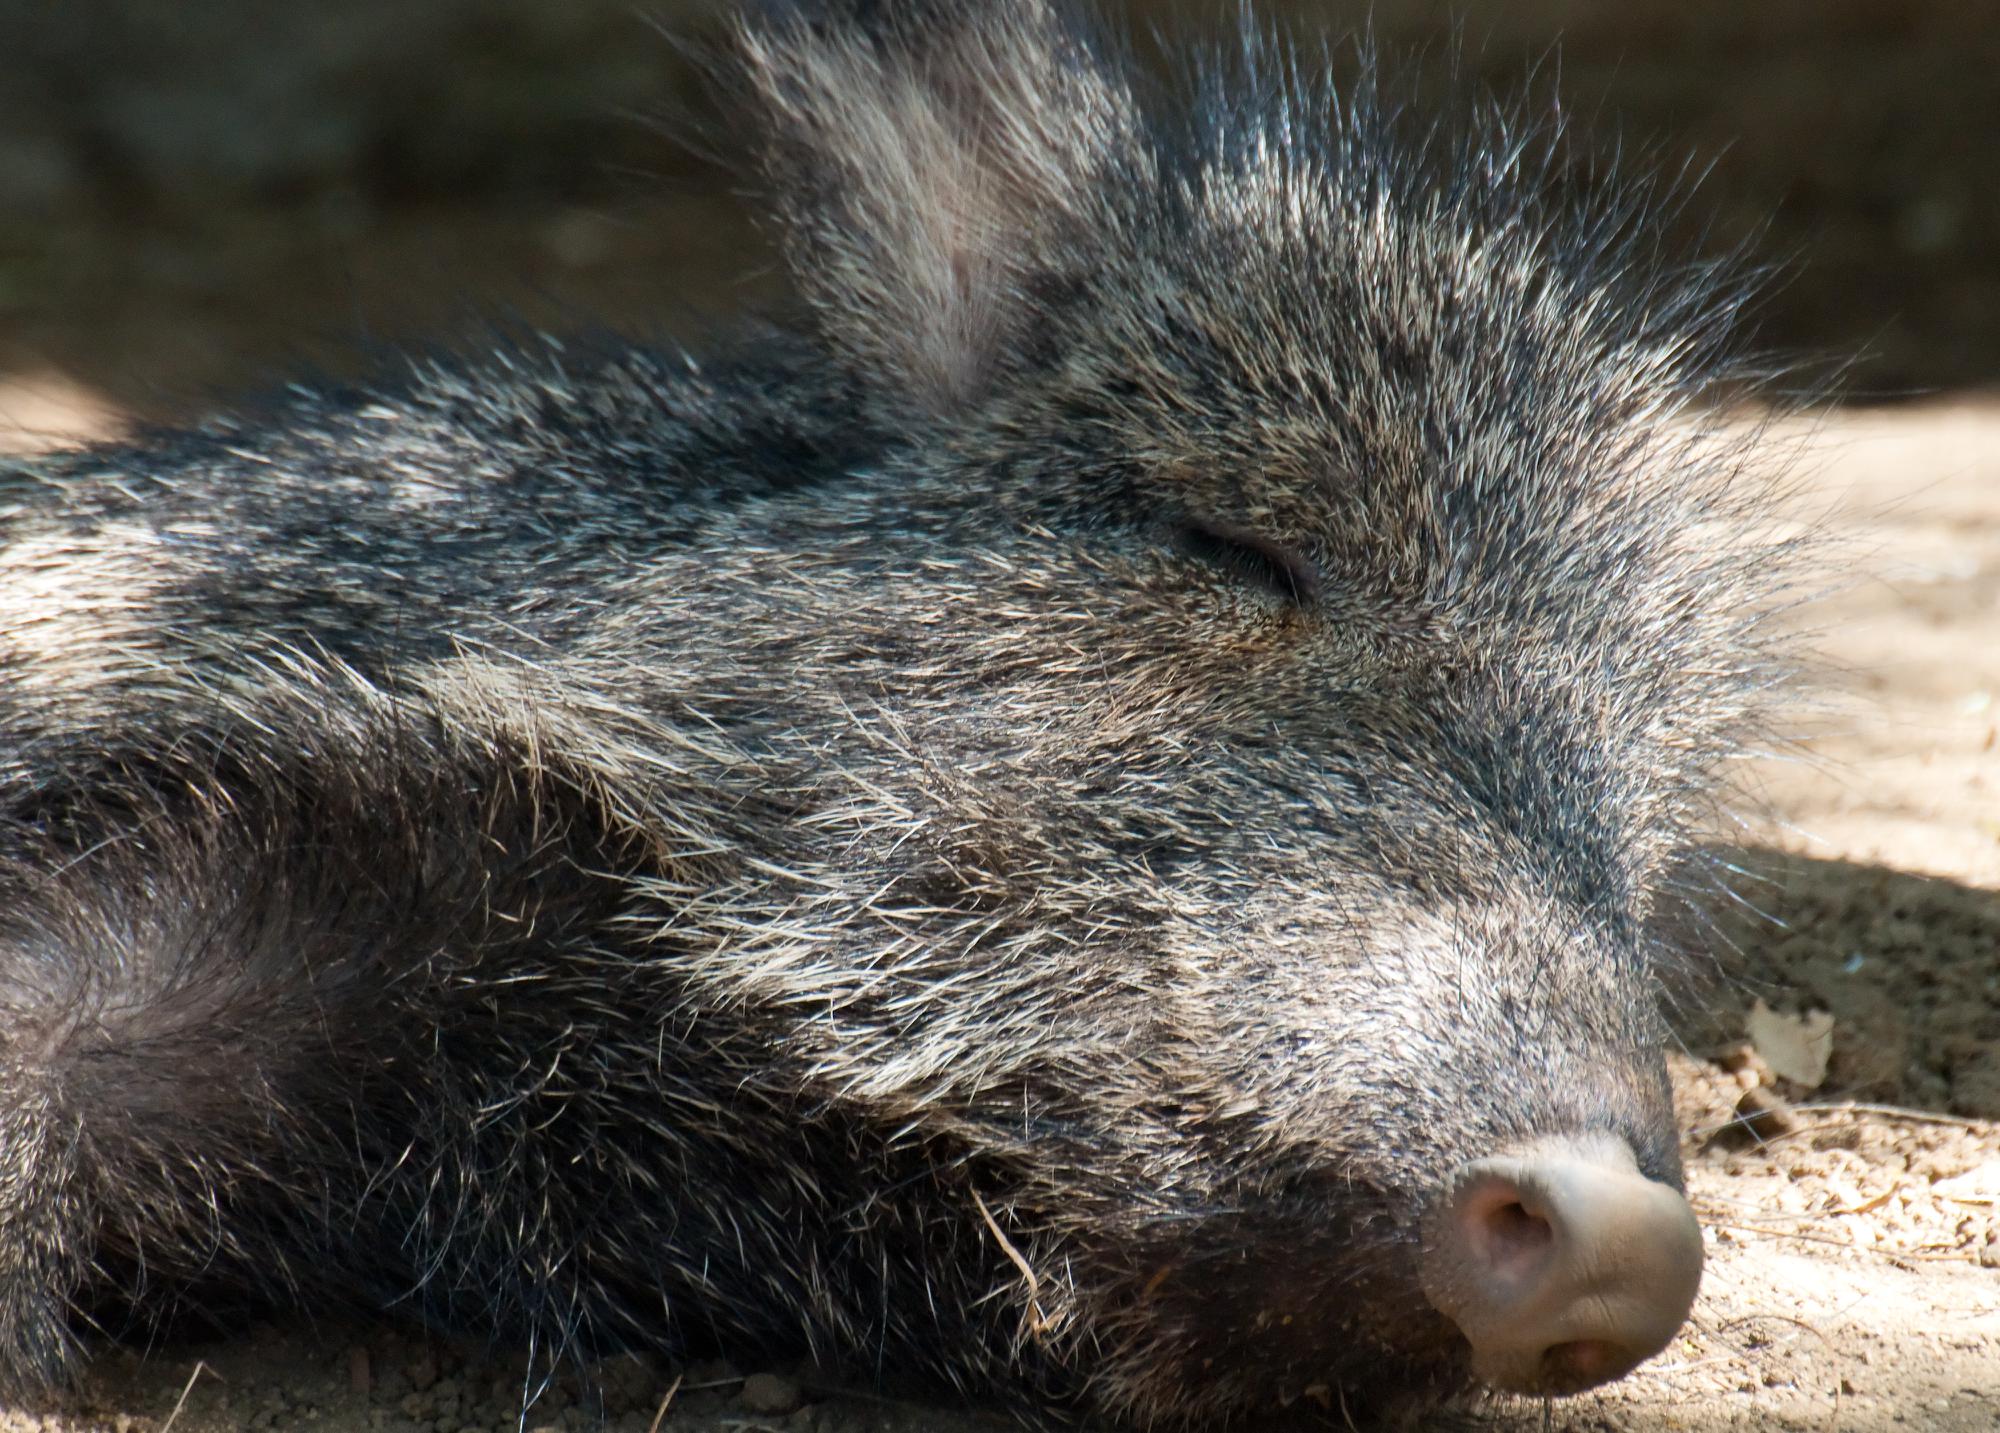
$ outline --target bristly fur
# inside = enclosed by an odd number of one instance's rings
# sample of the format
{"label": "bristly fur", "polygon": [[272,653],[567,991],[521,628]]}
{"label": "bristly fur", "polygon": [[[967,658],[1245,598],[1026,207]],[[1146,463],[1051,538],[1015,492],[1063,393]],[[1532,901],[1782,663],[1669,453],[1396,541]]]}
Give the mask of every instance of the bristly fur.
{"label": "bristly fur", "polygon": [[623,344],[505,348],[6,470],[0,558],[0,1377],[13,1387],[62,1377],[83,1333],[231,1298],[350,1300],[570,1356],[632,1345],[793,1353],[1165,1427],[1458,1385],[1464,1350],[1416,1286],[1411,1249],[1427,1192],[1477,1152],[1550,1131],[1613,1130],[1656,1178],[1679,1178],[1660,1047],[1658,902],[1785,664],[1771,627],[1789,552],[1752,452],[1696,407],[1709,386],[1743,377],[1731,335],[1743,291],[1724,269],[1662,267],[1640,190],[1562,206],[1543,193],[1551,135],[1489,117],[1457,141],[1406,137],[1367,79],[1343,96],[1251,30],[1170,109],[1086,23],[1042,0],[848,0],[776,8],[740,33],[765,177],[804,310],[695,361]]}

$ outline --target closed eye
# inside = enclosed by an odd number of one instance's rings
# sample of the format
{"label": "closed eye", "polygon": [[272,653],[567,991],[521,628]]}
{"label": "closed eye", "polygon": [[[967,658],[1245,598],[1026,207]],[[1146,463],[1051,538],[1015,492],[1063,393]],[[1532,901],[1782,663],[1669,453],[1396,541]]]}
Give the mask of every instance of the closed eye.
{"label": "closed eye", "polygon": [[1179,529],[1180,546],[1192,556],[1294,604],[1305,607],[1317,598],[1320,584],[1318,570],[1305,554],[1260,534],[1203,519],[1187,519]]}

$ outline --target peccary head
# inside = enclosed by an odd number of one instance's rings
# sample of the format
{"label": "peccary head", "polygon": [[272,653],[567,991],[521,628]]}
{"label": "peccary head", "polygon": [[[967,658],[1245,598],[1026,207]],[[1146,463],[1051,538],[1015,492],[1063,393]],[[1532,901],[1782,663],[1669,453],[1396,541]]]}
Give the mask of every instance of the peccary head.
{"label": "peccary head", "polygon": [[1367,85],[1346,97],[1259,41],[1199,69],[1193,106],[1166,113],[1101,42],[1049,4],[879,4],[784,16],[746,32],[783,242],[810,313],[798,343],[830,367],[848,421],[885,435],[859,480],[775,540],[799,551],[736,652],[839,708],[813,738],[820,883],[712,976],[751,1006],[795,1013],[778,1037],[829,1101],[953,1155],[965,1186],[940,1213],[987,1241],[999,1351],[1116,1414],[1168,1423],[1476,1379],[1507,1389],[1561,1393],[1615,1376],[1665,1344],[1691,1302],[1701,1249],[1683,1201],[1664,1059],[1656,921],[1720,759],[1738,748],[1771,664],[1762,633],[1776,548],[1738,444],[1689,414],[1698,391],[1730,370],[1726,333],[1739,294],[1711,274],[1658,267],[1646,208],[1624,194],[1559,204],[1543,193],[1550,138],[1485,119],[1462,140],[1407,141]]}

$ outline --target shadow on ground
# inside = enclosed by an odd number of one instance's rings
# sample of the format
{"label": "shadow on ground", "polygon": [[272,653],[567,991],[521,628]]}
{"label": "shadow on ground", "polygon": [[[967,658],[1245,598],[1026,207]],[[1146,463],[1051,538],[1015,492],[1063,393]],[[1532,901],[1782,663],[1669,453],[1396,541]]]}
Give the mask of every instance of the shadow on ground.
{"label": "shadow on ground", "polygon": [[1980,1119],[2000,1119],[2000,893],[1947,879],[1843,860],[1818,859],[1768,848],[1726,852],[1740,906],[1721,921],[1723,978],[1678,1025],[1691,1052],[1714,1055],[1744,1037],[1743,1016],[1758,997],[1779,1011],[1827,1011],[1832,1017],[1832,1044],[1824,1084],[1809,1093],[1813,1099],[1873,1102]]}

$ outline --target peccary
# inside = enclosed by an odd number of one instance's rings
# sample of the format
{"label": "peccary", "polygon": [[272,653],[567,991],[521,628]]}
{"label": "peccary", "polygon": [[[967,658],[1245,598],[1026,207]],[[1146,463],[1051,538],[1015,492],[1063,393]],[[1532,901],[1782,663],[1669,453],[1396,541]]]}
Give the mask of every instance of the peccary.
{"label": "peccary", "polygon": [[795,1357],[1151,1426],[1216,1424],[1470,1387],[1559,1394],[1618,1376],[1668,1342],[1694,1299],[1702,1242],[1683,1195],[1662,1047],[1663,915],[1694,880],[1693,838],[1785,658],[1768,620],[1786,565],[1755,458],[1692,405],[1738,366],[1733,279],[1658,261],[1651,208],[1616,187],[1549,197],[1550,135],[1497,117],[1411,137],[1368,80],[1341,92],[1260,38],[1189,68],[1192,103],[1156,101],[1113,41],[1045,0],[855,0],[775,9],[740,29],[740,72],[798,305],[691,358],[625,341],[536,341],[408,364],[362,387],[300,386],[234,415],[9,467],[0,566],[0,1042],[0,1369],[15,1390],[63,1377],[86,1342],[194,1310],[312,1301],[392,1310],[562,1359],[629,1347]]}

